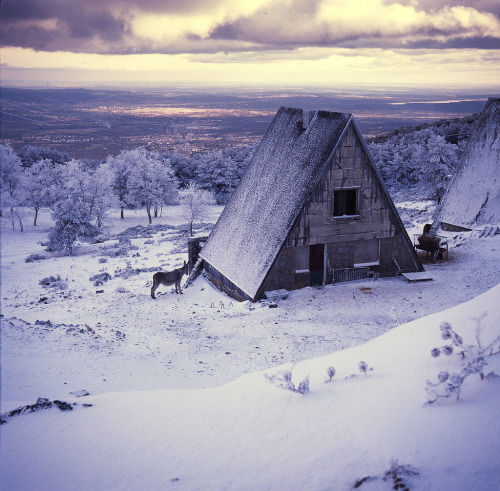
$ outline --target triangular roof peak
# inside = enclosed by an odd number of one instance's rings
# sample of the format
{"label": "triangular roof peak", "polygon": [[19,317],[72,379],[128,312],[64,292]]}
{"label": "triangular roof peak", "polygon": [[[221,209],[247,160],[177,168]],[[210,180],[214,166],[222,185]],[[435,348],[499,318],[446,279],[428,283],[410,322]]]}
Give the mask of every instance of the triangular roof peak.
{"label": "triangular roof peak", "polygon": [[281,106],[256,152],[240,184],[227,204],[201,253],[201,257],[253,300],[257,293],[302,208],[314,189],[342,136],[353,119],[351,114],[319,110],[313,111]]}

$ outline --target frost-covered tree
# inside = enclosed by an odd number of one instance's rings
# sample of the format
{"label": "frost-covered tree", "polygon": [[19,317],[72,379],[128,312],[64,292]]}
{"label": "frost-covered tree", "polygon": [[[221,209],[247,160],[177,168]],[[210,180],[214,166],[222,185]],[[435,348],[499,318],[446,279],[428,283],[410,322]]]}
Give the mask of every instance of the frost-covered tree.
{"label": "frost-covered tree", "polygon": [[105,225],[106,219],[111,209],[117,207],[118,201],[112,190],[112,185],[114,174],[112,170],[108,164],[103,164],[94,171],[89,173],[87,182],[90,206],[89,211],[92,217],[95,217],[97,227],[101,228]]}
{"label": "frost-covered tree", "polygon": [[182,155],[166,151],[160,154],[162,161],[170,165],[174,172],[174,173],[178,180],[181,187],[185,187],[195,179],[197,162],[197,158],[189,158]]}
{"label": "frost-covered tree", "polygon": [[206,190],[201,189],[193,183],[191,183],[186,190],[182,192],[179,200],[184,209],[183,210],[182,216],[188,221],[190,229],[190,236],[193,236],[193,223],[203,220],[210,207],[216,204],[216,201],[211,192]]}
{"label": "frost-covered tree", "polygon": [[241,176],[236,162],[227,156],[221,151],[217,151],[209,154],[199,156],[196,172],[196,183],[200,188],[212,191],[219,203],[226,204],[231,194],[241,180]]}
{"label": "frost-covered tree", "polygon": [[23,203],[34,210],[34,216],[33,225],[36,227],[39,209],[45,207],[51,208],[55,201],[57,189],[63,186],[61,175],[62,167],[54,163],[48,159],[43,159],[34,163],[29,167],[25,169],[21,179],[23,200]]}
{"label": "frost-covered tree", "polygon": [[459,152],[459,148],[455,145],[447,142],[444,136],[434,134],[430,134],[421,148],[420,156],[423,162],[424,168],[424,182],[428,183],[431,191],[437,198],[439,202],[447,188],[449,180],[455,171],[457,164]]}
{"label": "frost-covered tree", "polygon": [[99,229],[91,223],[92,219],[87,204],[82,201],[77,193],[69,193],[67,197],[59,200],[54,204],[53,217],[55,221],[55,225],[49,234],[49,240],[47,246],[47,251],[63,251],[68,255],[72,255],[75,240],[92,241],[99,233]]}
{"label": "frost-covered tree", "polygon": [[22,222],[21,217],[17,212],[16,208],[21,204],[22,196],[21,181],[22,173],[21,160],[11,146],[2,144],[0,147],[0,171],[1,199],[0,216],[3,216],[3,210],[9,210],[9,217],[14,228],[17,219],[22,229]]}
{"label": "frost-covered tree", "polygon": [[94,221],[99,229],[103,226],[106,215],[112,207],[116,206],[116,200],[113,194],[111,184],[112,184],[113,174],[108,164],[103,164],[94,171],[88,168],[85,162],[78,160],[71,160],[65,167],[63,171],[63,176],[65,184],[59,191],[59,196],[63,201],[68,199],[68,196],[74,196],[79,202],[87,207],[88,215]]}
{"label": "frost-covered tree", "polygon": [[134,150],[126,150],[128,151],[123,151],[115,157],[108,157],[106,162],[111,170],[113,171],[112,188],[119,202],[120,210],[120,218],[124,220],[124,209],[128,204],[126,200],[128,192],[128,181],[130,172],[135,164],[136,158],[136,154]]}
{"label": "frost-covered tree", "polygon": [[68,154],[54,149],[29,145],[23,147],[19,153],[22,163],[23,167],[29,167],[38,161],[46,159],[51,161],[55,164],[64,164],[72,159]]}
{"label": "frost-covered tree", "polygon": [[99,234],[99,228],[91,222],[97,220],[96,211],[98,202],[101,198],[101,192],[111,194],[109,183],[97,183],[97,179],[87,170],[83,162],[76,160],[72,160],[63,168],[61,177],[64,181],[64,186],[58,186],[54,192],[55,198],[52,208],[55,225],[49,234],[48,251],[63,251],[70,256],[73,251],[73,245],[76,240],[91,241]]}
{"label": "frost-covered tree", "polygon": [[127,201],[137,206],[144,206],[146,210],[149,223],[152,224],[152,218],[151,211],[153,207],[176,203],[178,198],[178,184],[173,171],[168,164],[162,161],[158,153],[149,151],[142,147],[129,152],[134,156],[134,165],[130,171],[128,178],[128,188],[126,198]]}
{"label": "frost-covered tree", "polygon": [[456,165],[460,158],[464,144],[460,141],[458,145],[449,142],[445,134],[440,134],[439,128],[431,126],[418,129],[406,129],[393,134],[385,140],[372,142],[368,144],[371,155],[385,182],[391,190],[398,191],[402,189],[410,190],[419,194],[423,197],[434,196],[439,200],[447,187],[450,176],[456,172]]}

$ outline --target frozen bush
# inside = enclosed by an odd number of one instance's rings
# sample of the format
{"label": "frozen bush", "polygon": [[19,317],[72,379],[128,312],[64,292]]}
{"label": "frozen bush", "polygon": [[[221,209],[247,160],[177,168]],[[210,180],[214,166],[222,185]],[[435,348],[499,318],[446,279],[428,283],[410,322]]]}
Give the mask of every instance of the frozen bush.
{"label": "frozen bush", "polygon": [[453,352],[453,346],[444,346],[442,349],[443,354],[447,355],[448,356],[452,354]]}
{"label": "frozen bush", "polygon": [[[381,479],[386,482],[392,481],[392,489],[404,491],[409,491],[411,485],[407,482],[414,476],[419,474],[414,468],[408,465],[400,465],[397,460],[391,462],[391,468],[382,476],[366,476],[359,480],[354,484],[354,488],[356,489],[360,488],[363,484],[372,482]],[[384,486],[370,485],[369,489],[388,489]]]}
{"label": "frozen bush", "polygon": [[29,263],[47,259],[47,257],[45,254],[33,253],[25,258],[25,263]]}
{"label": "frozen bush", "polygon": [[330,379],[325,382],[331,382],[336,372],[336,371],[334,367],[330,367],[327,369],[327,373]]}
{"label": "frozen bush", "polygon": [[113,278],[111,276],[110,274],[106,272],[102,272],[95,275],[89,278],[89,281],[93,281],[94,282],[94,286],[100,286],[105,282]]}
{"label": "frozen bush", "polygon": [[426,385],[426,391],[428,399],[428,404],[435,402],[440,398],[447,398],[452,395],[455,395],[457,400],[459,399],[463,382],[469,375],[478,374],[481,379],[493,379],[495,375],[493,371],[484,376],[484,369],[487,364],[486,357],[498,352],[500,352],[500,335],[487,346],[483,346],[481,339],[481,331],[483,330],[482,321],[486,315],[484,312],[480,317],[476,318],[476,339],[477,345],[464,345],[462,337],[456,333],[448,322],[444,322],[440,325],[441,335],[442,339],[451,340],[452,344],[432,349],[430,354],[435,358],[441,353],[449,356],[453,354],[454,350],[454,346],[458,349],[461,356],[462,364],[461,372],[450,374],[444,371],[439,373],[437,384],[427,380]]}
{"label": "frozen bush", "polygon": [[57,278],[56,276],[52,276],[46,277],[39,281],[39,284],[43,286],[48,288],[52,288],[62,290],[68,289],[68,285],[67,281],[62,280],[60,276],[58,274]]}
{"label": "frozen bush", "polygon": [[373,371],[373,368],[368,366],[366,362],[362,361],[359,364],[359,371],[365,375],[369,374],[366,372],[370,371]]}
{"label": "frozen bush", "polygon": [[298,392],[302,394],[309,392],[309,378],[307,375],[299,384],[297,391]]}
{"label": "frozen bush", "polygon": [[113,258],[126,256],[132,251],[137,250],[140,248],[132,244],[130,238],[126,237],[119,237],[118,242],[119,243],[107,246],[101,250],[101,256],[109,257]]}
{"label": "frozen bush", "polygon": [[265,375],[268,381],[275,384],[279,387],[283,389],[288,390],[292,392],[299,393],[303,395],[309,392],[309,378],[307,375],[299,384],[297,388],[292,380],[292,372],[288,370],[284,370],[274,375]]}

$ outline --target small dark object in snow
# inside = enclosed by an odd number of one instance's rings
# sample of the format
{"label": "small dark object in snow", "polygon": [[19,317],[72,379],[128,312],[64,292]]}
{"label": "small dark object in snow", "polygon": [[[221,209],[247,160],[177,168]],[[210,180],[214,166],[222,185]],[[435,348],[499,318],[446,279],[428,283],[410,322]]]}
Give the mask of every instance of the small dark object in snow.
{"label": "small dark object in snow", "polygon": [[104,290],[96,290],[96,294],[104,293]]}
{"label": "small dark object in snow", "polygon": [[81,397],[89,395],[89,392],[84,389],[74,391],[69,393],[73,395],[76,397]]}
{"label": "small dark object in snow", "polygon": [[48,298],[46,297],[40,297],[39,301],[37,302],[40,303],[47,303]]}
{"label": "small dark object in snow", "polygon": [[52,402],[62,411],[69,411],[73,410],[73,408],[70,404],[63,401],[55,400]]}
{"label": "small dark object in snow", "polygon": [[177,478],[173,478],[172,477],[171,482],[176,482],[180,481],[180,479],[176,477]]}
{"label": "small dark object in snow", "polygon": [[355,483],[354,487],[355,489],[358,488],[364,483],[371,480],[376,479],[376,478],[370,476],[366,476]]}
{"label": "small dark object in snow", "polygon": [[116,330],[115,334],[117,339],[120,340],[124,340],[126,336],[125,334],[118,330]]}
{"label": "small dark object in snow", "polygon": [[327,373],[329,377],[329,380],[326,382],[331,382],[336,372],[335,368],[334,367],[330,367],[327,369]]}
{"label": "small dark object in snow", "polygon": [[58,407],[62,411],[69,411],[73,410],[73,406],[77,406],[76,402],[71,404],[66,402],[57,400],[51,401],[48,399],[40,396],[35,404],[21,406],[6,413],[0,414],[0,425],[7,423],[8,418],[15,416],[38,411],[48,409],[52,407]]}
{"label": "small dark object in snow", "polygon": [[437,358],[440,354],[441,352],[439,348],[433,348],[431,351],[431,353],[432,357]]}
{"label": "small dark object in snow", "polygon": [[275,303],[271,303],[269,306],[269,308],[276,308],[279,306]]}

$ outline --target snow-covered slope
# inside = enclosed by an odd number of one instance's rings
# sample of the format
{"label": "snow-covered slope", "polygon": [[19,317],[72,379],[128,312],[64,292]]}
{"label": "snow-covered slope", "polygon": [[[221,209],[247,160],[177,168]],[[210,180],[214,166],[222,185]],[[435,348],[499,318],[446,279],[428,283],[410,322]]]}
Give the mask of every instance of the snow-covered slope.
{"label": "snow-covered slope", "polygon": [[[79,404],[72,411],[62,412],[55,408],[12,417],[2,427],[2,457],[0,461],[0,483],[3,489],[298,489],[351,489],[357,484],[360,489],[393,489],[396,479],[401,479],[410,489],[431,490],[497,490],[500,479],[500,426],[498,415],[500,404],[500,382],[481,380],[478,375],[467,378],[459,401],[449,398],[426,406],[426,379],[436,380],[440,371],[459,372],[462,362],[460,354],[432,358],[431,349],[448,343],[440,338],[440,324],[446,320],[464,339],[464,343],[475,344],[477,318],[483,314],[481,339],[485,344],[499,335],[500,290],[498,286],[479,297],[452,309],[405,324],[363,345],[300,363],[291,368],[295,384],[308,374],[310,378],[310,392],[302,395],[280,388],[266,378],[284,367],[244,376],[231,383],[211,389],[119,392],[68,400]],[[489,356],[486,371],[500,372],[500,357]],[[374,369],[366,375],[359,373],[358,365],[361,359]],[[329,366],[336,368],[332,383],[325,383]]]}
{"label": "snow-covered slope", "polygon": [[479,118],[478,124],[473,133],[462,161],[462,167],[452,182],[437,216],[439,222],[467,228],[489,224],[500,224],[500,98],[490,98]]}

